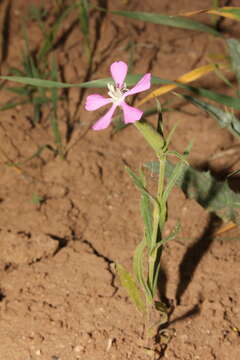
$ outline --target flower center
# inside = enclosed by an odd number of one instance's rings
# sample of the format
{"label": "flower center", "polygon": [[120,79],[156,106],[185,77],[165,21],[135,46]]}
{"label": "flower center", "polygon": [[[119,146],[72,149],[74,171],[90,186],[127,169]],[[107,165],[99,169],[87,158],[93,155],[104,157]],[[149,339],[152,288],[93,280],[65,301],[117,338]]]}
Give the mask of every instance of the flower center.
{"label": "flower center", "polygon": [[113,104],[118,105],[123,101],[125,96],[124,95],[125,92],[128,91],[128,90],[125,83],[123,84],[122,88],[119,88],[118,86],[108,83],[107,86],[109,91],[108,94],[112,99]]}

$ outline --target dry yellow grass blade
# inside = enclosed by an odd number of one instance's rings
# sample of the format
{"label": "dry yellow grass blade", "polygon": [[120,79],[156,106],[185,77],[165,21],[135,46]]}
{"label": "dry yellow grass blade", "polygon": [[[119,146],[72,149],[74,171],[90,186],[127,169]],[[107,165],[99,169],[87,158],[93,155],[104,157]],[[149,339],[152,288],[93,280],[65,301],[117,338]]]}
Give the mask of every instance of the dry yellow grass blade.
{"label": "dry yellow grass blade", "polygon": [[208,10],[207,13],[217,15],[228,18],[235,20],[240,21],[240,7],[221,7],[223,8]]}
{"label": "dry yellow grass blade", "polygon": [[240,21],[240,7],[220,7],[222,8],[210,9],[205,9],[189,12],[178,14],[181,16],[189,17],[192,16],[200,14],[205,13],[216,15],[228,18],[235,20]]}
{"label": "dry yellow grass blade", "polygon": [[[199,67],[183,75],[176,80],[174,81],[185,84],[193,81],[198,79],[212,71],[215,70],[216,66],[221,69],[226,67],[228,65],[225,63],[222,63],[218,64],[211,64]],[[178,85],[176,84],[172,84],[170,85],[165,85],[152,92],[147,96],[138,102],[136,105],[137,106],[141,105],[146,102],[153,98],[157,97],[166,93],[178,87]]]}
{"label": "dry yellow grass blade", "polygon": [[205,13],[209,11],[210,10],[212,9],[203,9],[201,10],[197,10],[189,12],[186,12],[178,14],[178,16],[184,16],[188,17],[196,15],[203,13]]}
{"label": "dry yellow grass blade", "polygon": [[224,233],[237,227],[237,224],[233,223],[234,222],[230,222],[226,224],[220,227],[221,228],[217,230],[214,234],[216,236],[220,235]]}

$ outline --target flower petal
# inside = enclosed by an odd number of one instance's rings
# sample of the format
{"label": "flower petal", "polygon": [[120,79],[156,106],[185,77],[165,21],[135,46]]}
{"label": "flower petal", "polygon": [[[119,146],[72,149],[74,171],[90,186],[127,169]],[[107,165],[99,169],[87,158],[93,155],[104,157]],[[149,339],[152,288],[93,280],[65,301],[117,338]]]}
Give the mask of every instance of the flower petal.
{"label": "flower petal", "polygon": [[125,62],[121,61],[120,61],[112,63],[110,68],[111,74],[114,81],[117,87],[122,88],[126,75],[128,70],[128,66]]}
{"label": "flower petal", "polygon": [[135,94],[149,89],[151,85],[151,75],[152,74],[148,73],[141,78],[135,86],[124,94],[126,98],[126,96]]}
{"label": "flower petal", "polygon": [[85,105],[85,109],[89,111],[93,111],[107,104],[112,102],[112,99],[110,98],[106,98],[98,94],[92,94],[87,97]]}
{"label": "flower petal", "polygon": [[113,114],[116,108],[116,105],[112,105],[112,106],[105,115],[100,118],[92,127],[93,130],[102,130],[108,127],[112,119]]}
{"label": "flower petal", "polygon": [[123,101],[120,106],[122,107],[124,115],[124,122],[127,123],[133,123],[139,120],[142,116],[143,112],[138,109],[133,107],[129,105]]}

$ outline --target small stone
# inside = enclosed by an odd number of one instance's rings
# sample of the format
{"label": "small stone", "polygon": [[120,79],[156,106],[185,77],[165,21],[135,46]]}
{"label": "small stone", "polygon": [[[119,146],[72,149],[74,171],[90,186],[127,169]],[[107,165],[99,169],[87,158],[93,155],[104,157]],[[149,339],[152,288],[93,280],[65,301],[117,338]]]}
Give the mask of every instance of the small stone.
{"label": "small stone", "polygon": [[82,352],[84,349],[85,348],[81,345],[77,345],[76,347],[75,345],[74,351],[77,353]]}

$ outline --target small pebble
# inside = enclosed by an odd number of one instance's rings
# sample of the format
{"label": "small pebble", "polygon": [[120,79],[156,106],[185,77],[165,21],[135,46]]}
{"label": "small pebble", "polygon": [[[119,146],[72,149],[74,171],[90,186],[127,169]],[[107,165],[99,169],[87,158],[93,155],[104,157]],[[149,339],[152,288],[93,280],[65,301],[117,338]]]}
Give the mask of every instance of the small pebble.
{"label": "small pebble", "polygon": [[76,347],[75,345],[74,351],[77,353],[82,352],[84,349],[85,348],[81,345],[77,345]]}

